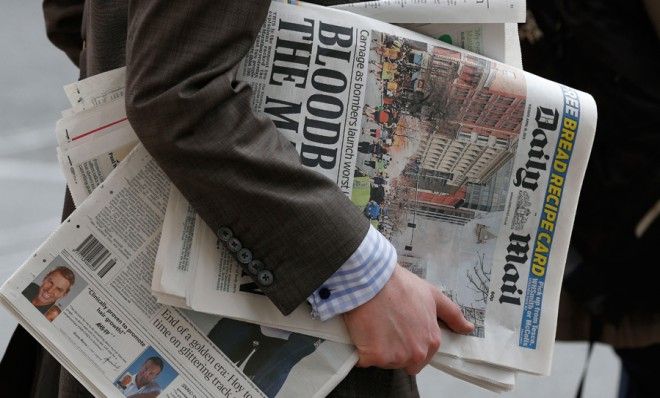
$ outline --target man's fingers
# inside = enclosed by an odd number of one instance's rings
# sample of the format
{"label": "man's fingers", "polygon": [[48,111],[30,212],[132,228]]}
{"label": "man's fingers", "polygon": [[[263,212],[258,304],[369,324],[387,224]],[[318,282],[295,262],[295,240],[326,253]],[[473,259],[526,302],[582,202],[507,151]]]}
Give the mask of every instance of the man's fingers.
{"label": "man's fingers", "polygon": [[375,297],[355,309],[344,314],[344,318],[352,340],[357,348],[359,356],[357,367],[376,367],[390,369],[405,369],[408,374],[417,374],[433,357],[440,346],[440,329],[438,323],[440,318],[452,329],[459,333],[466,333],[473,330],[473,325],[464,318],[460,308],[433,286],[403,268],[397,266],[389,281]]}
{"label": "man's fingers", "polygon": [[466,320],[461,311],[459,306],[453,302],[445,295],[437,289],[434,289],[434,296],[436,304],[436,310],[438,318],[442,320],[455,332],[465,334],[472,332],[474,325],[470,322]]}

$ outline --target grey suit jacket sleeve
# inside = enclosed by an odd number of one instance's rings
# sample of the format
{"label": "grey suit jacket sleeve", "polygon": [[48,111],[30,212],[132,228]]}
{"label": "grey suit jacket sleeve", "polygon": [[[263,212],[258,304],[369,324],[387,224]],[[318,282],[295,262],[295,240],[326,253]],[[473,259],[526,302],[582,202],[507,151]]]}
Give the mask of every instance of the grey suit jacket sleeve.
{"label": "grey suit jacket sleeve", "polygon": [[358,247],[368,230],[368,222],[331,181],[301,166],[298,155],[287,140],[279,134],[271,121],[252,112],[250,106],[251,88],[234,80],[237,65],[247,52],[265,18],[270,1],[202,0],[182,2],[160,1],[133,1],[129,3],[127,47],[127,110],[128,118],[142,142],[162,168],[211,228],[228,227],[246,248],[272,272],[274,282],[268,286],[261,284],[262,290],[284,314],[288,314],[326,280]]}

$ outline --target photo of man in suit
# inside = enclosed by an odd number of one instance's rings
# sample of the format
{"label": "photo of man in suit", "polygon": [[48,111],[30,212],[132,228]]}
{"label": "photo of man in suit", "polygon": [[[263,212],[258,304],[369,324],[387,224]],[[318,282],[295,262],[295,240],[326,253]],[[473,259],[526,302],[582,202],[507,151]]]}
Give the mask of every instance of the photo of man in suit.
{"label": "photo of man in suit", "polygon": [[209,339],[214,342],[225,355],[269,397],[275,397],[283,385],[293,367],[304,358],[313,353],[322,341],[322,339],[226,318],[221,318],[208,334]]}

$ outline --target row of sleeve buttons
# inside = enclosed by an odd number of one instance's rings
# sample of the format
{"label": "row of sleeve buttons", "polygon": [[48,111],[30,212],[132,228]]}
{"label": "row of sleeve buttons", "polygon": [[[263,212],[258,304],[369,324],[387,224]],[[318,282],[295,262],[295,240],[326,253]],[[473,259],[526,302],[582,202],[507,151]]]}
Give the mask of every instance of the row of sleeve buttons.
{"label": "row of sleeve buttons", "polygon": [[253,253],[248,249],[243,247],[239,239],[234,236],[230,228],[226,227],[222,227],[217,230],[217,235],[220,240],[225,243],[229,251],[235,255],[238,261],[242,266],[246,266],[249,273],[254,276],[259,284],[263,286],[269,286],[273,283],[274,279],[272,272],[264,267],[266,266],[259,260],[253,259]]}

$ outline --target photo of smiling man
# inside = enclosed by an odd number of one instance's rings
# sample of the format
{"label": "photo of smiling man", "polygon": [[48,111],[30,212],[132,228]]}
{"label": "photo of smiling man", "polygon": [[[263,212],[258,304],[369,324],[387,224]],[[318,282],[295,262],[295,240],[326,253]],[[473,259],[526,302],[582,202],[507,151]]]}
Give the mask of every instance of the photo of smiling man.
{"label": "photo of smiling man", "polygon": [[50,322],[54,321],[73,297],[66,297],[74,290],[73,296],[77,295],[85,284],[82,280],[77,280],[76,276],[72,269],[58,255],[51,263],[39,276],[22,291],[23,296],[29,300],[35,308],[45,316]]}

